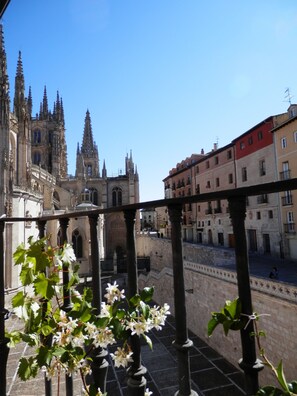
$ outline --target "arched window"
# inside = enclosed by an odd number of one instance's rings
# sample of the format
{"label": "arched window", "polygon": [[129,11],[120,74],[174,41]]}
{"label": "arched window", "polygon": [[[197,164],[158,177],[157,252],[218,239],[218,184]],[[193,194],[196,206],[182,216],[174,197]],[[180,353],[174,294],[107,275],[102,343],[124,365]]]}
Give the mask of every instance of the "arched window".
{"label": "arched window", "polygon": [[83,256],[83,244],[82,237],[77,229],[73,231],[72,236],[72,240],[73,248],[76,258],[82,258]]}
{"label": "arched window", "polygon": [[121,206],[122,204],[122,192],[121,188],[117,187],[114,187],[112,191],[112,206]]}
{"label": "arched window", "polygon": [[87,166],[87,174],[88,176],[92,176],[92,166],[93,165],[89,164]]}
{"label": "arched window", "polygon": [[34,152],[33,157],[33,164],[38,165],[41,163],[41,153],[39,151],[35,151],[37,152]]}
{"label": "arched window", "polygon": [[98,193],[97,189],[93,188],[91,188],[89,189],[90,193],[90,200],[93,204],[98,206]]}
{"label": "arched window", "polygon": [[39,130],[35,130],[33,133],[33,142],[34,144],[38,144],[41,143],[41,131]]}

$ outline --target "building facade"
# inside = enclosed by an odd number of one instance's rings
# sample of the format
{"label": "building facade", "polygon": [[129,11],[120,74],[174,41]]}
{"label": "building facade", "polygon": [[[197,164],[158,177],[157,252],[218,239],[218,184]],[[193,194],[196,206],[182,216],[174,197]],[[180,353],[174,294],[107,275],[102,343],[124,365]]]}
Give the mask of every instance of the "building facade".
{"label": "building facade", "polygon": [[[276,126],[272,131],[274,142],[277,170],[277,180],[285,180],[297,177],[297,104],[292,104],[288,109],[286,120]],[[281,239],[282,255],[296,259],[297,259],[297,238],[296,234],[297,228],[294,221],[297,219],[297,194],[295,190],[292,191],[286,191],[279,195],[280,215],[280,235]]]}
{"label": "building facade", "polygon": [[[1,140],[0,159],[1,168],[0,177],[0,214],[9,217],[28,217],[27,223],[6,223],[5,234],[6,253],[5,258],[5,285],[7,289],[18,287],[18,274],[12,263],[12,254],[21,242],[26,242],[29,236],[38,237],[37,225],[29,218],[43,215],[95,208],[106,208],[139,202],[139,178],[131,153],[125,157],[125,172],[115,177],[108,177],[105,161],[100,171],[99,153],[93,135],[90,112],[87,110],[84,122],[84,127],[81,146],[78,144],[76,155],[76,170],[74,176],[68,175],[64,112],[62,99],[58,92],[51,111],[48,104],[47,92],[45,86],[39,112],[32,116],[33,103],[31,87],[26,98],[25,91],[25,81],[21,53],[19,53],[15,80],[15,88],[12,112],[10,106],[9,83],[2,25],[0,31],[0,136]],[[122,260],[126,253],[126,233],[124,217],[121,213],[99,216],[98,224],[99,254],[101,259],[110,258]],[[72,242],[77,258],[81,265],[80,272],[84,274],[89,273],[90,240],[88,219],[72,219],[69,224],[67,231],[68,242]],[[53,221],[48,224],[47,234],[51,234],[52,245],[61,244],[59,224]],[[138,218],[135,227],[140,227]]]}

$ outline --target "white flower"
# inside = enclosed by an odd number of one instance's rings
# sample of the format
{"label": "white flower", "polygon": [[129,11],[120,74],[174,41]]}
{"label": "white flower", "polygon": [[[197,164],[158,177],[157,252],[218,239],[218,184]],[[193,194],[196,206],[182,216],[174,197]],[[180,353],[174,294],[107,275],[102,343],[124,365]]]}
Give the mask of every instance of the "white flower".
{"label": "white flower", "polygon": [[104,295],[105,298],[106,296],[107,301],[109,304],[113,304],[116,300],[120,301],[120,300],[125,298],[124,291],[125,290],[119,290],[116,280],[112,286],[109,282],[107,285],[109,286],[106,288],[107,294]]}
{"label": "white flower", "polygon": [[127,330],[131,330],[131,335],[137,334],[138,336],[144,334],[144,333],[149,331],[150,327],[150,321],[146,321],[145,320],[141,321],[134,321],[128,322],[127,326],[126,327]]}
{"label": "white flower", "polygon": [[163,327],[160,327],[165,325],[166,316],[170,314],[169,309],[169,305],[165,303],[163,307],[159,307],[155,306],[151,308],[150,313],[151,311],[151,328],[155,328],[157,330],[161,330],[162,328]]}
{"label": "white flower", "polygon": [[133,362],[132,356],[133,352],[127,352],[125,349],[118,347],[114,354],[110,354],[112,358],[114,361],[115,367],[122,367],[120,366],[126,367],[131,362]]}
{"label": "white flower", "polygon": [[110,311],[111,305],[107,304],[104,302],[102,302],[101,305],[100,317],[110,317]]}
{"label": "white flower", "polygon": [[112,332],[107,326],[105,329],[98,329],[94,337],[94,341],[93,344],[97,347],[99,346],[103,348],[107,348],[107,346],[115,343],[116,341]]}
{"label": "white flower", "polygon": [[70,244],[66,244],[63,249],[62,251],[61,258],[62,261],[69,264],[72,262],[76,261],[76,259],[74,251],[71,245]]}
{"label": "white flower", "polygon": [[154,393],[148,389],[150,388],[146,388],[144,396],[150,396]]}

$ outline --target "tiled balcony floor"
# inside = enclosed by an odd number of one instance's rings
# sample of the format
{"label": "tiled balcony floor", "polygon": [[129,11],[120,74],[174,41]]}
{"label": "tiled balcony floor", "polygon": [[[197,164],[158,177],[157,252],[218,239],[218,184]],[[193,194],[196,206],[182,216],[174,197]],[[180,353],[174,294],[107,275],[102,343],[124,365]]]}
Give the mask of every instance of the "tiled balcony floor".
{"label": "tiled balcony floor", "polygon": [[[190,332],[189,337],[193,342],[193,346],[190,351],[190,360],[192,387],[200,396],[241,396],[245,394],[243,390],[243,375],[237,368],[232,365],[195,335]],[[169,317],[165,327],[160,331],[155,331],[150,336],[153,343],[153,352],[146,344],[142,348],[142,356],[143,364],[147,369],[147,387],[153,392],[153,396],[173,396],[178,389],[177,363],[175,349],[172,345],[174,338],[175,330],[173,317]],[[43,396],[45,393],[43,375],[41,375],[36,379],[25,382],[21,382],[16,375],[17,366],[21,356],[29,354],[29,350],[22,345],[19,345],[15,348],[11,349],[9,356],[7,372],[7,395],[12,396]],[[115,369],[112,365],[109,369],[107,381],[107,392],[109,396],[127,396],[127,390],[124,369]],[[82,395],[80,378],[75,378],[73,384],[74,392],[74,396],[80,396]],[[17,322],[12,316],[6,323],[9,328],[13,328]],[[64,384],[62,381],[60,391],[60,396],[66,395]],[[57,385],[53,380],[53,396],[57,394]]]}

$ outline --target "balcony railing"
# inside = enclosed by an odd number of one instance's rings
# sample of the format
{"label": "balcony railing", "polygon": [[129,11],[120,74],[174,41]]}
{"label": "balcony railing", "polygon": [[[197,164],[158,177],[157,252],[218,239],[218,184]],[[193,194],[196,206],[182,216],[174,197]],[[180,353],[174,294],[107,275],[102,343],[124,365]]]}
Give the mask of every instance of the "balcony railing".
{"label": "balcony railing", "polygon": [[287,223],[285,224],[284,225],[284,232],[288,234],[295,234],[296,232],[295,223]]}
{"label": "balcony railing", "polygon": [[282,206],[292,205],[293,203],[292,195],[286,195],[282,197],[281,196]]}
{"label": "balcony railing", "polygon": [[291,178],[291,171],[289,170],[284,171],[280,172],[280,180],[287,180]]}
{"label": "balcony railing", "polygon": [[[127,274],[128,280],[127,297],[132,296],[138,292],[138,281],[135,236],[135,226],[136,210],[161,207],[167,207],[171,226],[171,238],[174,304],[176,331],[174,344],[178,363],[177,376],[180,388],[176,394],[185,395],[192,395],[196,394],[191,388],[189,352],[192,344],[188,337],[182,238],[182,205],[192,203],[216,201],[226,199],[228,203],[234,236],[238,294],[243,310],[247,316],[253,316],[253,307],[251,294],[247,247],[245,230],[246,202],[247,196],[253,196],[297,189],[297,179],[282,181],[229,190],[163,200],[145,202],[113,208],[100,209],[31,218],[30,221],[37,223],[40,238],[45,236],[47,221],[54,221],[58,222],[61,230],[61,242],[67,241],[67,229],[69,221],[73,218],[88,218],[90,230],[90,256],[92,271],[93,304],[95,309],[100,309],[101,303],[101,275],[99,269],[99,251],[97,231],[99,215],[123,212],[126,228]],[[0,219],[0,370],[0,395],[6,395],[6,369],[9,350],[5,336],[5,298],[4,269],[5,257],[4,234],[6,223],[27,222],[28,218],[9,217]],[[249,335],[254,331],[252,319],[241,332],[242,357],[240,365],[245,374],[246,394],[256,394],[259,388],[258,372],[263,366],[256,356],[255,338]],[[140,356],[141,350],[140,340],[135,336],[131,345],[134,363],[129,369],[128,394],[135,396],[144,396],[146,384],[145,375],[146,371],[142,365]],[[105,356],[103,355],[94,362],[95,368],[93,377],[96,385],[105,391],[106,369]],[[72,396],[72,377],[67,377],[66,382],[66,396]],[[52,395],[49,381],[45,380],[45,396]],[[63,268],[63,283],[68,284],[67,268]],[[289,233],[295,231],[294,223],[290,223],[287,227]],[[64,299],[70,302],[71,296],[64,295]],[[65,294],[68,292],[65,286]]]}

